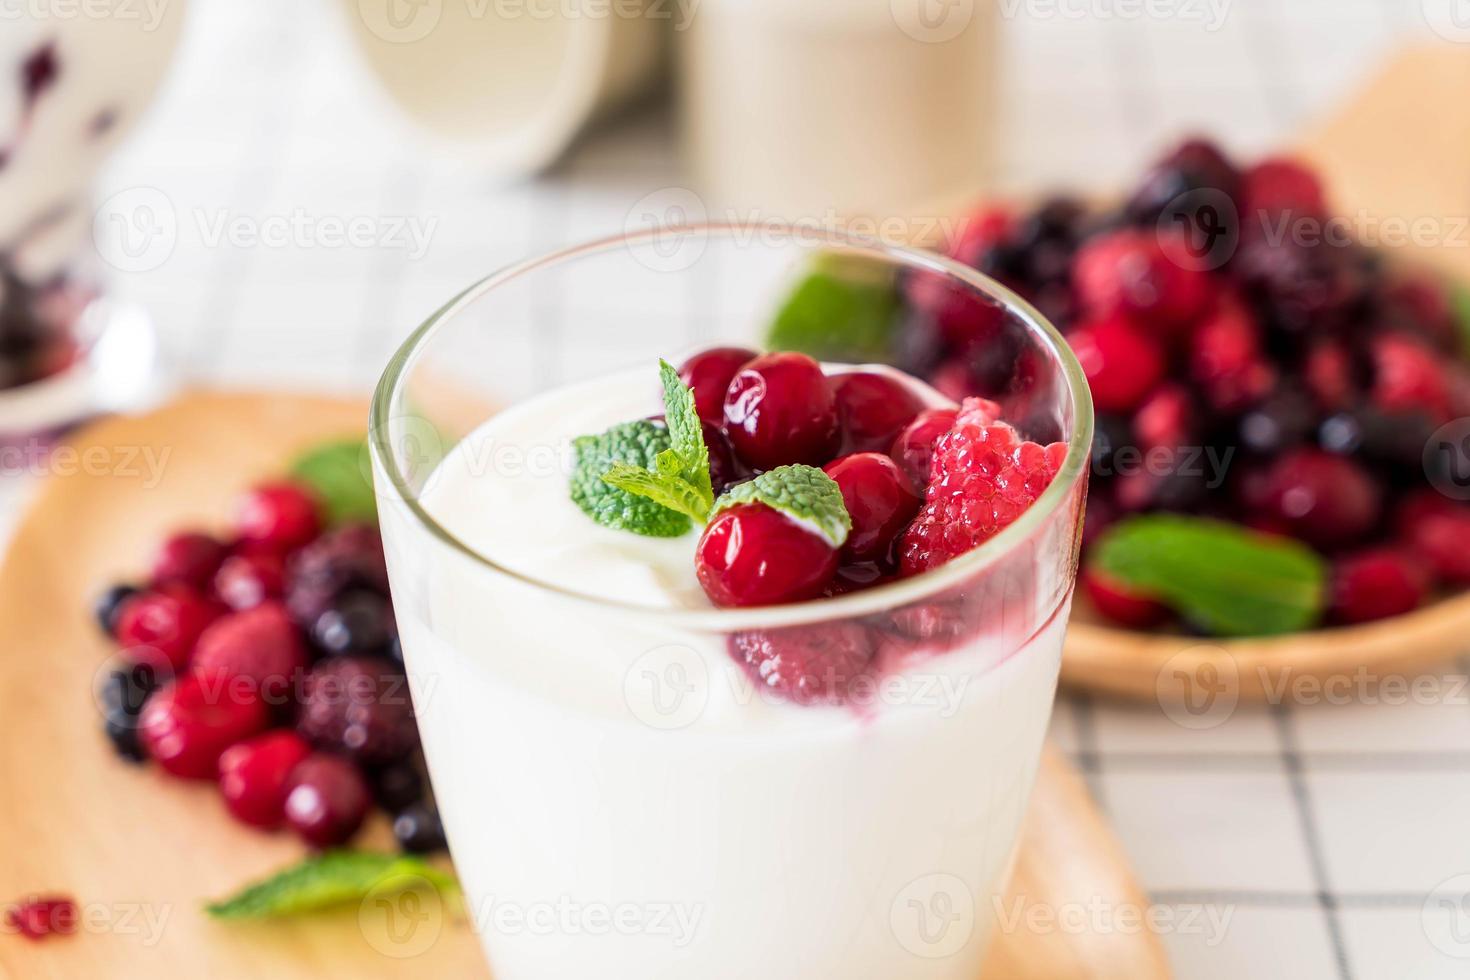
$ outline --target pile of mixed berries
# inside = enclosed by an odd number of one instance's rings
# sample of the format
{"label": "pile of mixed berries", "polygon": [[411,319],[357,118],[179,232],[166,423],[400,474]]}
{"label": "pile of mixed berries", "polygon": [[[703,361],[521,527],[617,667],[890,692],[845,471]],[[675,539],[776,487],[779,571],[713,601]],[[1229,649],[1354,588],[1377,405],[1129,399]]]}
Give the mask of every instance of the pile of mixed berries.
{"label": "pile of mixed berries", "polygon": [[406,850],[429,851],[444,847],[442,827],[429,793],[393,614],[380,535],[373,523],[325,524],[323,503],[307,485],[286,481],[259,485],[241,497],[228,538],[190,529],[173,534],[158,547],[146,585],[115,585],[98,601],[98,623],[120,650],[101,675],[99,696],[107,736],[120,756],[136,762],[152,761],[175,778],[216,781],[229,812],[244,823],[261,828],[287,826],[312,847],[332,847],[354,836],[375,802],[393,816],[394,835]]}
{"label": "pile of mixed berries", "polygon": [[[1095,210],[1069,198],[1055,198],[1028,212],[992,207],[970,217],[948,246],[951,256],[1013,287],[1063,330],[1086,373],[1098,415],[1086,534],[1089,542],[1125,516],[1162,510],[1209,517],[1304,542],[1331,563],[1327,619],[1351,624],[1399,614],[1418,607],[1435,588],[1470,585],[1470,506],[1437,491],[1455,478],[1452,455],[1429,459],[1424,450],[1440,426],[1470,415],[1470,372],[1462,358],[1466,337],[1462,298],[1430,273],[1392,266],[1383,255],[1344,233],[1314,172],[1293,160],[1272,159],[1242,169],[1211,143],[1194,139],[1155,164],[1122,206]],[[911,279],[894,361],[953,397],[994,396],[1015,378],[1019,350],[990,307]],[[1099,610],[1131,627],[1156,623],[1168,613],[1112,583],[1083,576]]]}

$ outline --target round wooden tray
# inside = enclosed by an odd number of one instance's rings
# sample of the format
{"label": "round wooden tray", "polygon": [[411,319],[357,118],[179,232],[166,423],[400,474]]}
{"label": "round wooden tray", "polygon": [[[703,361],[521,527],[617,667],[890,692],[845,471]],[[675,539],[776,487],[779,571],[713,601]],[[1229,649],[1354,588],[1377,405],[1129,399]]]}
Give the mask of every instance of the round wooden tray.
{"label": "round wooden tray", "polygon": [[[115,758],[104,740],[91,686],[109,651],[86,611],[101,584],[130,576],[163,532],[181,525],[220,526],[233,496],[249,482],[277,474],[295,452],[317,440],[362,432],[367,408],[360,402],[283,395],[192,393],[146,416],[108,418],[69,439],[68,459],[91,460],[48,479],[19,528],[0,569],[0,712],[7,736],[0,743],[0,836],[7,842],[0,866],[0,904],[53,890],[74,895],[84,915],[80,934],[34,943],[0,930],[0,977],[271,977],[286,980],[328,977],[489,977],[474,936],[464,917],[424,908],[409,938],[374,904],[273,923],[217,924],[203,915],[201,904],[302,857],[303,849],[286,834],[265,835],[230,820],[213,787],[166,778],[153,768],[129,766]],[[1145,930],[1058,928],[1059,914],[1098,907],[1137,919],[1149,907],[1079,777],[1060,756],[1048,752],[1038,780],[1005,910],[1019,925],[995,938],[986,975],[1021,980],[1158,980],[1169,975],[1158,938]],[[368,829],[364,846],[390,846],[380,820]]]}

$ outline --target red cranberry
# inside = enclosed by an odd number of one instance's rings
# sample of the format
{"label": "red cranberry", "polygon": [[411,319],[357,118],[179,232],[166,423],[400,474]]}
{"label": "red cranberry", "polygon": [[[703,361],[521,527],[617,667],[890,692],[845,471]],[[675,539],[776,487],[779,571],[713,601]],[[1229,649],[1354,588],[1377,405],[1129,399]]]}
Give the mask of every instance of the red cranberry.
{"label": "red cranberry", "polygon": [[1126,412],[1135,409],[1162,379],[1165,368],[1163,353],[1157,341],[1124,319],[1115,317],[1086,323],[1070,332],[1068,339],[1086,375],[1097,409],[1106,412]]}
{"label": "red cranberry", "polygon": [[1431,490],[1424,490],[1407,497],[1399,507],[1396,516],[1396,526],[1400,535],[1413,551],[1442,580],[1455,585],[1470,584],[1470,506],[1450,500]]}
{"label": "red cranberry", "polygon": [[317,501],[309,491],[298,484],[282,482],[258,486],[243,496],[238,505],[235,522],[238,535],[243,541],[263,545],[284,553],[305,545],[317,536],[321,527]]}
{"label": "red cranberry", "polygon": [[64,896],[47,896],[28,900],[6,910],[6,924],[25,938],[38,941],[50,935],[68,935],[76,932],[78,916],[77,906],[72,899]]}
{"label": "red cranberry", "polygon": [[218,609],[197,593],[181,586],[168,586],[158,591],[141,594],[128,600],[119,612],[116,634],[119,645],[128,651],[141,651],[136,655],[129,654],[132,659],[152,659],[153,654],[141,654],[145,650],[151,650],[176,671],[186,667],[200,633],[218,616]]}
{"label": "red cranberry", "polygon": [[1424,600],[1428,586],[1427,575],[1414,559],[1393,549],[1378,549],[1343,558],[1336,563],[1332,571],[1330,614],[1335,621],[1349,624],[1373,621],[1407,613],[1418,607]]}
{"label": "red cranberry", "polygon": [[862,675],[876,654],[877,642],[870,628],[854,622],[835,622],[825,624],[739,633],[729,639],[731,654],[759,684],[798,704],[841,703],[856,678]]}
{"label": "red cranberry", "polygon": [[741,504],[721,512],[706,528],[698,544],[696,558],[696,573],[706,594],[718,606],[758,606],[802,601],[820,596],[835,574],[838,564],[838,552],[823,539],[764,504]]}
{"label": "red cranberry", "polygon": [[1404,335],[1384,334],[1374,339],[1372,346],[1375,375],[1372,394],[1375,404],[1385,412],[1406,411],[1421,411],[1439,423],[1451,417],[1450,391],[1440,363],[1442,355],[1415,339]]}
{"label": "red cranberry", "polygon": [[[1174,261],[1155,233],[1130,229],[1095,238],[1078,252],[1073,272],[1074,282],[1085,314],[1096,320],[1125,316],[1144,324],[1169,329],[1189,323],[1202,314],[1214,296],[1213,280],[1208,272],[1193,269]],[[1170,247],[1180,248],[1171,241]]]}
{"label": "red cranberry", "polygon": [[739,458],[756,469],[767,470],[793,463],[820,465],[830,460],[837,450],[841,434],[833,388],[815,360],[803,354],[791,352],[764,355],[745,364],[732,381],[723,402],[726,429]]}
{"label": "red cranberry", "polygon": [[154,559],[152,581],[153,586],[177,583],[198,589],[206,589],[226,554],[225,546],[209,535],[198,532],[180,532],[167,538]]}
{"label": "red cranberry", "polygon": [[288,777],[284,811],[286,821],[305,842],[321,849],[343,844],[356,833],[366,816],[370,802],[369,790],[359,770],[344,758],[317,752],[298,763]]}
{"label": "red cranberry", "polygon": [[839,486],[852,523],[850,535],[842,550],[843,562],[884,561],[890,554],[893,542],[918,511],[921,500],[908,479],[893,460],[879,453],[865,452],[843,457],[827,465],[824,470]]}
{"label": "red cranberry", "polygon": [[1200,386],[1203,397],[1217,412],[1239,413],[1262,399],[1274,385],[1275,373],[1262,354],[1257,324],[1242,303],[1232,301],[1222,303],[1215,313],[1198,326],[1191,341],[1190,370],[1194,381]]}
{"label": "red cranberry", "polygon": [[239,611],[257,606],[267,600],[280,598],[284,593],[285,562],[281,555],[272,551],[239,552],[225,559],[214,578],[214,590],[219,599],[232,609]]}
{"label": "red cranberry", "polygon": [[213,779],[218,775],[217,764],[222,752],[231,745],[263,730],[268,722],[268,711],[254,685],[216,676],[204,677],[189,675],[164,685],[149,698],[141,711],[138,729],[141,743],[151,757],[170,773],[184,778]]}
{"label": "red cranberry", "polygon": [[255,684],[272,704],[280,704],[308,663],[307,650],[299,632],[282,605],[272,601],[244,611],[229,614],[212,623],[199,638],[192,662],[195,671],[229,677],[243,677]]}
{"label": "red cranberry", "polygon": [[889,451],[890,455],[908,477],[915,488],[921,491],[929,485],[930,467],[937,441],[953,427],[958,413],[956,409],[934,409],[923,412],[898,435]]}
{"label": "red cranberry", "polygon": [[1285,158],[1274,158],[1263,161],[1246,172],[1243,183],[1242,200],[1247,226],[1261,226],[1262,218],[1289,211],[1297,217],[1321,217],[1329,212],[1322,185],[1314,173],[1301,164]]}
{"label": "red cranberry", "polygon": [[1346,348],[1338,340],[1326,339],[1313,344],[1307,351],[1303,367],[1303,381],[1319,408],[1325,411],[1337,411],[1347,407],[1352,399],[1354,386],[1352,360]]}
{"label": "red cranberry", "polygon": [[1166,384],[1155,390],[1138,409],[1133,422],[1133,434],[1144,451],[1162,447],[1172,449],[1192,444],[1195,411],[1192,398],[1187,388],[1179,384]]}
{"label": "red cranberry", "polygon": [[897,436],[924,408],[924,404],[909,386],[888,375],[866,372],[856,372],[838,376],[832,383],[844,439],[843,445],[845,453],[884,452]]}
{"label": "red cranberry", "polygon": [[1367,533],[1377,523],[1381,505],[1381,490],[1370,475],[1352,460],[1316,449],[1299,449],[1277,459],[1270,467],[1264,479],[1264,498],[1269,510],[1264,516],[1280,520],[1294,535],[1315,545],[1329,547],[1348,543]]}
{"label": "red cranberry", "polygon": [[718,424],[722,422],[725,393],[734,377],[741,367],[758,356],[756,352],[744,348],[730,347],[719,347],[703,351],[692,356],[681,365],[678,372],[682,381],[692,389],[699,417],[707,422]]}
{"label": "red cranberry", "polygon": [[279,826],[283,819],[288,779],[296,766],[311,753],[310,746],[292,731],[272,731],[233,745],[219,757],[219,786],[227,807],[235,817],[246,824],[268,828]]}
{"label": "red cranberry", "polygon": [[1151,597],[1141,594],[1114,580],[1095,568],[1086,568],[1082,576],[1082,584],[1094,608],[1107,619],[1122,626],[1134,629],[1145,629],[1159,625],[1169,617],[1169,609]]}

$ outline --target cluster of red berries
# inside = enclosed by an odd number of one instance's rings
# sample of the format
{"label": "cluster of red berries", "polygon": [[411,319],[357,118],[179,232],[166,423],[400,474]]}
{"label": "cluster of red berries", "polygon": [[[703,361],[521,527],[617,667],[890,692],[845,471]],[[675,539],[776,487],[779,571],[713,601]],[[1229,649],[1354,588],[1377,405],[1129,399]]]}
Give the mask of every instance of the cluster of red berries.
{"label": "cluster of red berries", "polygon": [[[791,464],[819,465],[839,488],[853,526],[842,548],[763,503],[740,504],[722,511],[707,525],[696,551],[696,575],[712,601],[719,606],[747,606],[794,602],[854,592],[933,568],[981,544],[1013,521],[1048,485],[1060,466],[1066,447],[1029,444],[999,418],[997,405],[973,398],[960,409],[928,408],[911,387],[889,373],[857,372],[829,375],[808,355],[790,352],[759,355],[746,349],[718,348],[695,355],[680,367],[680,377],[692,389],[710,451],[712,480],[717,493],[764,471]],[[832,699],[870,664],[880,644],[877,635],[861,624],[831,624],[816,628],[745,633],[731,639],[732,654],[763,684],[802,702]]]}
{"label": "cluster of red berries", "polygon": [[[1447,286],[1425,273],[1389,266],[1382,254],[1351,240],[1333,220],[1319,178],[1301,163],[1279,158],[1241,169],[1214,145],[1195,139],[1157,162],[1123,206],[1099,211],[1059,197],[1025,214],[997,207],[971,217],[949,247],[952,255],[1019,291],[1064,331],[1085,371],[1099,422],[1086,524],[1088,541],[1119,517],[1156,510],[1206,515],[1301,539],[1334,562],[1333,620],[1360,623],[1418,607],[1435,583],[1458,588],[1470,582],[1470,508],[1433,490],[1454,478],[1451,459],[1427,460],[1424,448],[1441,425],[1470,414],[1470,370],[1461,359],[1462,331]],[[992,308],[922,277],[911,281],[899,364],[949,394],[999,397],[1013,378],[1017,339],[1006,332]],[[1158,617],[1162,610],[1109,595],[1098,604],[1131,626]]]}
{"label": "cluster of red berries", "polygon": [[286,825],[313,847],[338,845],[355,835],[375,801],[395,816],[394,832],[405,849],[421,851],[442,848],[444,836],[424,778],[416,726],[391,607],[381,538],[372,524],[324,525],[321,503],[309,488],[289,481],[257,486],[240,498],[228,541],[195,529],[171,534],[157,550],[146,587],[115,585],[98,601],[98,622],[120,651],[102,674],[98,695],[107,734],[118,754],[135,762],[150,760],[178,778],[216,781],[229,811],[244,823],[267,829]]}

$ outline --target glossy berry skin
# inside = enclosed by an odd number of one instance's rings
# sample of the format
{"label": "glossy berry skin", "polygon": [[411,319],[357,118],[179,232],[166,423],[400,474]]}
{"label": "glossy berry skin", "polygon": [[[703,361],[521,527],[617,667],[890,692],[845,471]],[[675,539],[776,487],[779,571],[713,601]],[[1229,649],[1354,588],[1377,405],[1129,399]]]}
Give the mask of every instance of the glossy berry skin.
{"label": "glossy berry skin", "polygon": [[313,847],[326,848],[342,844],[351,838],[362,825],[370,804],[370,795],[363,777],[353,764],[340,757],[316,752],[298,763],[287,780],[284,813],[286,822],[301,839]]}
{"label": "glossy berry skin", "polygon": [[1429,577],[1416,560],[1401,552],[1386,548],[1356,554],[1339,560],[1332,569],[1329,615],[1336,622],[1350,624],[1367,622],[1404,614],[1420,607],[1427,593]]}
{"label": "glossy berry skin", "polygon": [[1169,609],[1150,597],[1137,594],[1094,568],[1084,569],[1082,576],[1083,587],[1093,606],[1104,618],[1118,625],[1132,629],[1147,629],[1158,625],[1169,618]]}
{"label": "glossy berry skin", "polygon": [[115,584],[103,592],[97,599],[94,605],[94,617],[101,631],[108,637],[115,638],[119,618],[123,607],[128,600],[142,592],[138,587],[128,584]]}
{"label": "glossy berry skin", "polygon": [[918,510],[921,498],[906,475],[890,457],[878,453],[866,452],[843,457],[827,465],[824,470],[839,486],[853,526],[841,552],[843,563],[880,562],[889,558],[894,542]]}
{"label": "glossy berry skin", "polygon": [[965,401],[953,428],[938,441],[923,505],[899,544],[900,573],[907,577],[935,568],[983,544],[1017,519],[1049,486],[1065,457],[1066,445],[1059,442],[1046,447],[1022,440],[1010,425],[992,420],[991,405],[978,398]]}
{"label": "glossy berry skin", "polygon": [[723,429],[709,422],[702,422],[702,431],[709,457],[711,483],[716,497],[736,483],[749,479],[750,473],[737,460],[732,446]]}
{"label": "glossy berry skin", "polygon": [[820,537],[762,503],[737,505],[721,512],[707,526],[696,549],[696,573],[702,587],[714,605],[725,607],[772,605],[802,601],[820,597],[838,568],[839,553]]}
{"label": "glossy berry skin", "polygon": [[201,672],[248,679],[272,705],[278,706],[286,701],[307,665],[308,654],[299,632],[282,605],[273,601],[242,611],[229,614],[212,623],[199,638],[192,662],[193,669]]}
{"label": "glossy berry skin", "polygon": [[1085,315],[1097,320],[1121,316],[1166,332],[1187,325],[1202,313],[1214,297],[1214,285],[1209,273],[1175,262],[1155,232],[1129,229],[1094,238],[1078,252],[1073,271],[1074,283]]}
{"label": "glossy berry skin", "polygon": [[118,614],[116,640],[127,651],[135,651],[134,659],[158,660],[166,663],[175,671],[181,671],[188,664],[198,638],[207,626],[217,618],[219,610],[195,591],[177,586],[168,586],[161,590],[141,594],[127,601]]}
{"label": "glossy berry skin", "polygon": [[958,411],[954,409],[934,409],[923,412],[898,435],[888,453],[908,478],[917,491],[928,485],[934,448],[939,439],[953,427]]}
{"label": "glossy berry skin", "polygon": [[263,601],[281,598],[284,592],[285,574],[285,562],[282,556],[272,551],[238,553],[226,558],[215,575],[213,584],[215,595],[232,610],[241,611],[260,605]]}
{"label": "glossy berry skin", "polygon": [[273,549],[283,554],[307,544],[317,536],[321,528],[317,501],[307,489],[294,483],[281,482],[261,485],[248,492],[238,501],[235,518],[235,531],[242,541]]}
{"label": "glossy berry skin", "polygon": [[304,680],[297,730],[314,745],[351,758],[366,765],[386,766],[402,762],[418,747],[419,738],[407,682],[396,666],[384,658],[339,656],[323,660],[313,667]]}
{"label": "glossy berry skin", "polygon": [[1163,351],[1157,340],[1125,319],[1113,318],[1090,321],[1072,330],[1067,338],[1083,368],[1097,409],[1106,412],[1129,412],[1136,408],[1161,380],[1165,369]]}
{"label": "glossy berry skin", "polygon": [[871,629],[859,623],[844,621],[782,629],[750,631],[734,634],[729,641],[731,655],[757,683],[790,701],[800,704],[842,703],[854,680],[862,675],[877,654],[877,641]]}
{"label": "glossy berry skin", "polygon": [[841,435],[836,400],[830,383],[815,360],[803,354],[788,352],[763,355],[744,365],[731,382],[724,400],[725,428],[740,460],[759,471],[797,463],[821,465],[836,455]]}
{"label": "glossy berry skin", "polygon": [[208,588],[227,551],[224,545],[209,535],[193,531],[173,534],[165,540],[154,559],[151,580],[154,587],[170,584],[181,584],[200,590]]}
{"label": "glossy berry skin", "polygon": [[283,822],[288,780],[295,767],[311,753],[310,747],[295,732],[280,730],[266,733],[233,745],[219,757],[219,787],[228,809],[240,822],[263,828],[275,828]]}
{"label": "glossy berry skin", "polygon": [[844,453],[885,452],[897,436],[924,408],[924,404],[909,386],[889,375],[867,372],[853,372],[831,379],[842,429]]}
{"label": "glossy berry skin", "polygon": [[732,380],[741,367],[758,356],[755,351],[736,347],[717,347],[697,353],[684,362],[678,369],[679,378],[692,389],[698,413],[702,420],[719,425],[723,420],[725,394]]}
{"label": "glossy berry skin", "polygon": [[447,847],[443,825],[437,810],[430,803],[416,802],[404,808],[394,817],[392,827],[395,839],[403,850],[410,853],[430,853],[443,850]]}
{"label": "glossy berry skin", "polygon": [[174,776],[195,779],[214,779],[218,774],[218,759],[228,747],[263,730],[269,722],[268,709],[253,686],[214,677],[202,679],[195,675],[187,675],[163,686],[149,698],[140,715],[138,731],[141,743],[148,755]]}
{"label": "glossy berry skin", "polygon": [[387,598],[366,590],[355,590],[342,595],[317,620],[312,629],[312,639],[320,650],[329,655],[376,655],[384,653],[396,629],[392,610]]}
{"label": "glossy berry skin", "polygon": [[1338,547],[1360,538],[1373,528],[1380,515],[1382,496],[1380,488],[1364,468],[1350,459],[1312,448],[1304,448],[1285,454],[1272,463],[1262,479],[1262,499],[1266,512],[1263,516],[1280,522],[1291,534],[1319,547]]}

